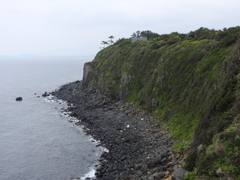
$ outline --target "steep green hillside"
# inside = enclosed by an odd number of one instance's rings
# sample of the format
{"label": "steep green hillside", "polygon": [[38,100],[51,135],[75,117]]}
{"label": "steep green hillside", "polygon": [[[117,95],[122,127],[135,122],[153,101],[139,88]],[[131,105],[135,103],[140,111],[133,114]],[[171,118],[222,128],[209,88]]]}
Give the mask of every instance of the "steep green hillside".
{"label": "steep green hillside", "polygon": [[[91,67],[92,71],[90,79],[92,84],[97,86],[102,94],[107,93],[111,99],[114,99],[132,102],[140,108],[144,108],[159,118],[164,127],[179,143],[175,145],[175,150],[189,153],[186,162],[186,167],[189,171],[196,167],[195,173],[201,175],[212,176],[216,175],[216,168],[220,167],[224,170],[231,176],[236,178],[240,169],[239,148],[240,150],[240,93],[240,26],[219,31],[202,28],[187,34],[172,33],[158,36],[147,41],[138,41],[134,43],[129,39],[121,39],[114,44],[100,51],[92,62],[86,64],[85,67]],[[214,150],[215,142],[220,140],[223,144],[226,152],[223,156],[218,156]]]}

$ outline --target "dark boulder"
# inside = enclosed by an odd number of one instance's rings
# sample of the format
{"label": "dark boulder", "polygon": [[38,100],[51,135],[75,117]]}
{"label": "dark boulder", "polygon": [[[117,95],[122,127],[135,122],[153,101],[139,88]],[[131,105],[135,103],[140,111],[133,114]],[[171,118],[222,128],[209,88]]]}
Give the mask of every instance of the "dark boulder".
{"label": "dark boulder", "polygon": [[172,175],[172,180],[183,180],[185,176],[185,175],[187,172],[187,171],[180,167],[179,169],[178,167],[177,171],[176,169]]}
{"label": "dark boulder", "polygon": [[160,157],[154,157],[156,158],[152,158],[148,160],[147,164],[148,168],[152,169],[153,168],[154,168],[159,165],[161,164],[162,158]]}
{"label": "dark boulder", "polygon": [[42,97],[46,97],[50,95],[46,92],[43,94],[42,93]]}
{"label": "dark boulder", "polygon": [[22,97],[18,97],[17,96],[16,101],[22,101],[23,100]]}

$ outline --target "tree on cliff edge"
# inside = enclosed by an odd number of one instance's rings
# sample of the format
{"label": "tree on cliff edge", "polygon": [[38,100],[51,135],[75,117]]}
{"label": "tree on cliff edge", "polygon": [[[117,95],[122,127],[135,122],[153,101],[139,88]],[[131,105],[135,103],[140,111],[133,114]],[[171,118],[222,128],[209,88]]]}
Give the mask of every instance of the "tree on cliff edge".
{"label": "tree on cliff edge", "polygon": [[109,44],[107,41],[103,41],[100,43],[104,46],[99,48],[102,49],[106,47],[106,45],[110,45]]}
{"label": "tree on cliff edge", "polygon": [[110,35],[112,36],[109,36],[109,39],[111,40],[108,41],[111,46],[114,42],[113,40],[114,38],[114,36]]}

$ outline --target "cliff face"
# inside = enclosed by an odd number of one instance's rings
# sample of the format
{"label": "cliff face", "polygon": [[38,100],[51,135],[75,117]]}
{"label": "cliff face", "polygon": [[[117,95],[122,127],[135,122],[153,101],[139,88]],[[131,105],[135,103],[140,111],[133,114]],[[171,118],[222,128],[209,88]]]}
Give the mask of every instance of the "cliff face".
{"label": "cliff face", "polygon": [[[200,37],[196,30],[194,36],[189,35],[175,34],[163,35],[148,41],[144,41],[132,42],[128,39],[123,39],[108,47],[100,51],[92,62],[86,63],[84,68],[83,87],[96,87],[100,98],[104,97],[114,100],[118,100],[132,102],[137,106],[147,110],[159,119],[167,129],[179,143],[174,147],[178,151],[188,151],[188,157],[186,160],[186,168],[192,171],[195,166],[197,174],[211,176],[215,173],[216,164],[224,164],[224,167],[217,165],[224,169],[228,170],[233,177],[237,176],[233,172],[240,171],[239,164],[240,160],[238,156],[239,149],[233,148],[234,146],[240,148],[239,132],[240,130],[239,122],[240,112],[240,74],[239,70],[240,64],[240,27],[227,29],[223,32],[211,32],[213,36],[209,38]],[[211,150],[217,140],[223,142],[224,148],[228,149],[224,158],[218,156],[217,153]],[[208,162],[204,163],[205,157],[209,158]],[[225,159],[228,163],[222,163],[221,159]],[[235,162],[237,156],[239,161]]]}

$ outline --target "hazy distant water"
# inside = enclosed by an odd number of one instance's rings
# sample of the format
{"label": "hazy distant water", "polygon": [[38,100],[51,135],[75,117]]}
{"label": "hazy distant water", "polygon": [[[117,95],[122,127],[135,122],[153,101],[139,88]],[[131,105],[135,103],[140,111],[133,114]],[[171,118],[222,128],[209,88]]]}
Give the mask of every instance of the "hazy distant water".
{"label": "hazy distant water", "polygon": [[[36,97],[46,91],[51,91],[66,83],[82,79],[83,63],[93,60],[91,58],[75,57],[54,58],[0,58],[0,180],[16,180],[62,180],[75,179],[81,177],[90,171],[96,162],[102,151],[102,149],[95,147],[96,143],[91,142],[91,137],[85,135],[80,128],[75,126],[59,115],[60,110],[63,105],[55,102],[43,102],[43,98]],[[16,102],[15,98],[19,96],[23,97],[23,102]]]}

